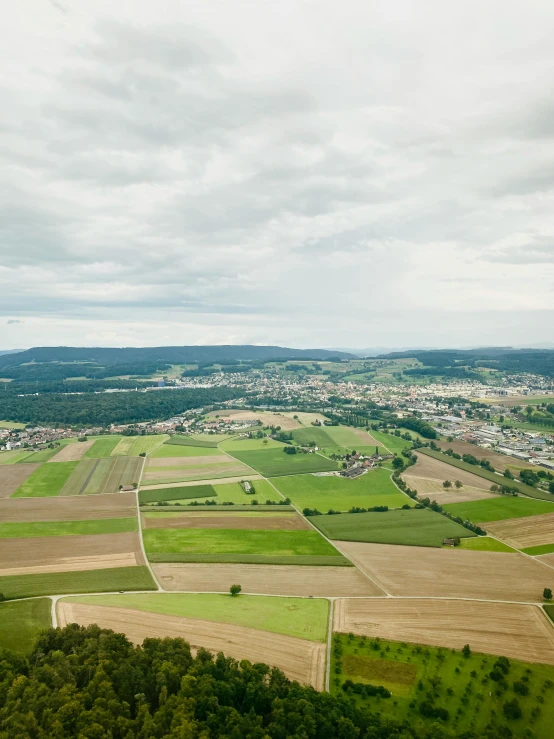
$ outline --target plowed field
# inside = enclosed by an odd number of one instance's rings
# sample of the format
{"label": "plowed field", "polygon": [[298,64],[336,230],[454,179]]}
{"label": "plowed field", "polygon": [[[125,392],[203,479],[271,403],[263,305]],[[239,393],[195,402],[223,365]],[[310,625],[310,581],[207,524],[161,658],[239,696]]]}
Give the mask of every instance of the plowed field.
{"label": "plowed field", "polygon": [[0,498],[7,498],[13,494],[25,481],[40,465],[39,464],[21,463],[22,464],[4,465],[0,465]]}
{"label": "plowed field", "polygon": [[470,644],[472,650],[532,662],[554,664],[554,630],[539,607],[528,605],[423,599],[405,600],[383,599],[340,599],[335,603],[334,616],[334,629],[343,632],[351,632],[372,637],[460,649],[466,644]]}
{"label": "plowed field", "polygon": [[519,549],[535,546],[554,543],[554,513],[546,513],[546,514],[506,520],[488,522],[484,525],[489,533],[497,537],[509,545]]}
{"label": "plowed field", "polygon": [[125,634],[134,644],[141,644],[145,638],[181,637],[187,640],[193,649],[205,648],[215,653],[222,652],[239,660],[246,659],[252,662],[262,662],[281,669],[290,678],[313,686],[319,690],[323,689],[325,662],[325,645],[297,638],[229,624],[178,617],[114,607],[85,605],[72,602],[58,602],[58,618],[60,627],[73,622],[85,625],[95,624]]}
{"label": "plowed field", "polygon": [[416,450],[417,460],[415,465],[409,467],[408,474],[411,476],[438,480],[442,484],[443,481],[450,480],[453,484],[455,480],[460,480],[465,486],[484,490],[488,492],[491,484],[488,480],[461,469],[456,468],[442,461],[423,454],[418,455]]}
{"label": "plowed field", "polygon": [[26,522],[67,521],[122,518],[136,515],[136,499],[134,493],[119,493],[114,495],[61,498],[24,498],[0,500],[0,521],[7,522]]}

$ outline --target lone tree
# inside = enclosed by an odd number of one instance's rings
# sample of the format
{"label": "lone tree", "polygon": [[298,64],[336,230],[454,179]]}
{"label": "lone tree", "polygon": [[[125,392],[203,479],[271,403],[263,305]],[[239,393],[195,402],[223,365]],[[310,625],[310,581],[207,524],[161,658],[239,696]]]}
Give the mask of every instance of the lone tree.
{"label": "lone tree", "polygon": [[231,596],[235,596],[239,594],[242,590],[241,585],[237,584],[231,585],[230,592]]}
{"label": "lone tree", "polygon": [[443,487],[446,489],[448,489],[452,487],[452,485],[451,481],[447,480],[446,479],[443,483]]}
{"label": "lone tree", "polygon": [[544,599],[549,601],[552,600],[553,594],[552,595],[552,590],[549,588],[544,588],[543,593],[543,597]]}
{"label": "lone tree", "polygon": [[471,655],[471,649],[468,643],[462,648],[462,653],[465,658],[469,658]]}
{"label": "lone tree", "polygon": [[456,488],[459,489],[463,487],[463,484],[460,480],[456,480],[455,483],[454,482]]}

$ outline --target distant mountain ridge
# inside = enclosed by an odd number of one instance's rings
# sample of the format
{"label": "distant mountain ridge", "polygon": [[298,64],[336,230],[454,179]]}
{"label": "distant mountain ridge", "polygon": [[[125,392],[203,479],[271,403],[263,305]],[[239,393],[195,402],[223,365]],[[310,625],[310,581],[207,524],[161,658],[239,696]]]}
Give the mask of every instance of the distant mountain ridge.
{"label": "distant mountain ridge", "polygon": [[179,346],[134,348],[130,347],[118,348],[86,347],[35,347],[16,353],[0,355],[0,367],[15,366],[32,362],[38,363],[53,362],[91,362],[105,366],[136,362],[164,362],[172,364],[190,364],[225,361],[286,359],[323,360],[336,357],[343,359],[355,358],[354,354],[334,350],[314,349],[306,350],[275,346],[237,345],[208,345],[204,346]]}

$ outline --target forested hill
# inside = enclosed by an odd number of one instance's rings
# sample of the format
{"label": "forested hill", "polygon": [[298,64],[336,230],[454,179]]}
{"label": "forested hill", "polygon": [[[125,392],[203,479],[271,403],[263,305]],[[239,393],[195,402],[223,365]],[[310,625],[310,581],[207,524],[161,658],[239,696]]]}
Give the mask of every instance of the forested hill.
{"label": "forested hill", "polygon": [[13,367],[32,362],[38,363],[55,362],[92,362],[103,366],[141,363],[186,364],[206,363],[247,360],[294,359],[307,359],[322,360],[336,357],[353,359],[353,355],[342,352],[319,349],[310,349],[306,350],[275,346],[235,345],[214,345],[212,346],[178,346],[134,348],[70,347],[36,347],[20,352],[0,356],[0,368]]}

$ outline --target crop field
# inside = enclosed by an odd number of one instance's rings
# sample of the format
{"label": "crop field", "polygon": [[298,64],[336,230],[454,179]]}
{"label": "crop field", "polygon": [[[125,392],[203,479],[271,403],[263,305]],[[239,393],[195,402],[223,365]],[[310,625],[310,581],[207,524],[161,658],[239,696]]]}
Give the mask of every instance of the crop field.
{"label": "crop field", "polygon": [[400,508],[404,505],[413,505],[411,499],[399,491],[390,478],[391,472],[383,468],[376,468],[357,478],[349,479],[338,476],[324,476],[300,475],[275,479],[273,483],[284,497],[289,497],[298,508],[317,508],[323,513],[330,509],[346,511],[355,506],[367,508],[379,505],[386,505],[390,508]]}
{"label": "crop field", "polygon": [[117,533],[86,536],[50,536],[43,538],[39,547],[35,538],[16,538],[0,539],[0,579],[12,576],[126,567],[144,564],[139,535],[135,533]]}
{"label": "crop field", "polygon": [[357,449],[361,446],[371,447],[380,446],[380,443],[369,433],[365,429],[342,426],[329,426],[324,428],[334,445],[342,446],[350,449],[354,448]]}
{"label": "crop field", "polygon": [[[522,497],[504,496],[495,496],[494,498],[486,500],[448,505],[444,508],[451,514],[473,522],[486,524],[491,521],[497,521],[514,518],[520,518],[545,514],[554,513],[554,503]],[[485,524],[483,528],[489,528]]]}
{"label": "crop field", "polygon": [[[422,454],[419,449],[415,451],[417,458],[416,464],[409,467],[406,473],[411,477],[417,477],[437,480],[441,485],[444,481],[449,480],[453,483],[457,480],[461,481],[464,487],[472,489],[480,489],[488,493],[490,489],[491,483],[475,474],[466,471],[462,469],[454,468],[445,461]],[[502,481],[498,477],[498,482],[502,485]],[[450,458],[444,457],[445,460]]]}
{"label": "crop field", "polygon": [[183,458],[214,457],[226,457],[217,447],[212,447],[181,444],[166,442],[155,449],[149,456],[151,458]]}
{"label": "crop field", "polygon": [[134,436],[121,436],[119,442],[114,448],[111,453],[111,457],[122,456],[128,456],[130,453],[130,451],[138,437]]}
{"label": "crop field", "polygon": [[89,458],[93,459],[110,457],[112,452],[121,440],[121,436],[101,436],[95,440],[93,444],[85,454],[85,458]]}
{"label": "crop field", "polygon": [[80,463],[78,462],[65,462],[61,463],[44,464],[37,468],[14,493],[12,497],[45,497],[58,495],[72,474]]}
{"label": "crop field", "polygon": [[0,576],[0,590],[8,600],[14,599],[66,593],[71,594],[93,592],[109,592],[123,590],[156,590],[156,586],[146,566],[127,566],[117,568],[84,570],[20,575],[16,576]]}
{"label": "crop field", "polygon": [[9,465],[16,464],[24,460],[33,454],[33,452],[29,450],[12,450],[0,452],[0,465]]}
{"label": "crop field", "polygon": [[190,486],[182,486],[161,488],[150,490],[140,490],[139,495],[139,499],[140,503],[146,503],[162,501],[169,501],[193,499],[201,499],[209,497],[215,497],[216,493],[211,485],[192,485]]}
{"label": "crop field", "polygon": [[238,660],[248,659],[252,662],[259,662],[262,658],[266,664],[280,668],[289,678],[312,685],[321,691],[324,683],[325,645],[321,643],[238,625],[205,620],[180,617],[116,607],[81,604],[77,602],[61,602],[58,606],[58,618],[61,625],[77,622],[83,625],[97,624],[104,628],[112,629],[117,633],[124,633],[134,644],[141,644],[145,638],[185,638],[194,651],[202,647],[215,653],[222,652]]}
{"label": "crop field", "polygon": [[256,451],[233,452],[233,456],[266,477],[300,474],[310,472],[338,470],[338,464],[318,454],[285,454],[282,449],[268,449]]}
{"label": "crop field", "polygon": [[105,534],[133,532],[138,531],[138,522],[136,516],[132,517],[116,519],[106,519],[82,521],[39,522],[8,522],[0,521],[0,539],[9,538],[26,538],[60,536]]}
{"label": "crop field", "polygon": [[471,454],[479,460],[484,459],[488,460],[494,468],[502,472],[507,468],[517,472],[521,469],[529,469],[534,468],[534,465],[518,459],[496,452],[491,449],[486,449],[474,444],[469,443],[461,440],[455,440],[451,442],[445,441],[437,441],[436,443],[439,448],[446,450],[450,448],[455,452],[459,454]]}
{"label": "crop field", "polygon": [[[343,634],[334,636],[332,674],[341,669],[337,680],[331,680],[331,692],[347,696],[367,712],[380,712],[384,724],[390,718],[405,722],[420,736],[433,736],[437,729],[443,736],[506,737],[547,737],[551,736],[554,669],[550,664],[536,664],[509,659],[504,689],[499,689],[489,676],[494,670],[498,657],[473,651],[466,659],[459,650],[399,642],[361,638],[355,639]],[[382,685],[392,692],[392,701],[342,692],[341,686],[346,679],[365,684]],[[427,701],[446,711],[440,722],[435,717],[423,718],[420,707]],[[516,699],[523,716],[518,720],[506,720],[503,708],[506,703]],[[525,686],[517,694],[514,688],[516,684]],[[340,657],[338,666],[336,652],[340,647]]]}
{"label": "crop field", "polygon": [[415,489],[420,497],[428,497],[435,500],[441,505],[446,505],[454,503],[461,503],[498,497],[498,495],[487,491],[482,488],[471,487],[464,485],[458,489],[453,485],[447,491],[443,486],[441,481],[437,479],[419,477],[409,474],[413,470],[415,466],[409,466],[407,473],[402,474],[402,478],[411,489]]}
{"label": "crop field", "polygon": [[194,592],[228,592],[230,583],[241,583],[243,593],[298,596],[324,596],[328,597],[349,596],[380,597],[384,596],[384,591],[354,567],[275,565],[213,563],[207,564],[162,563],[153,565],[155,575],[165,590],[188,590]]}
{"label": "crop field", "polygon": [[251,471],[239,461],[225,455],[220,456],[198,457],[173,457],[161,459],[151,457],[147,458],[146,468],[142,479],[145,486],[164,483],[203,480],[214,479],[243,475],[247,478]]}
{"label": "crop field", "polygon": [[282,450],[286,446],[282,443],[267,437],[263,439],[240,438],[230,439],[221,443],[220,446],[221,450],[231,453],[237,451],[248,451],[274,449],[277,448]]}
{"label": "crop field", "polygon": [[391,453],[400,455],[403,450],[411,446],[411,441],[384,432],[380,432],[372,430],[371,435],[375,442],[383,446]]}
{"label": "crop field", "polygon": [[49,598],[41,598],[32,600],[15,602],[7,602],[0,604],[0,649],[8,649],[17,654],[24,655],[29,654],[32,650],[39,634],[43,629],[50,628],[52,624],[51,617],[51,602]]}
{"label": "crop field", "polygon": [[248,420],[260,420],[264,426],[274,426],[279,427],[283,430],[290,430],[299,428],[302,425],[296,420],[290,416],[264,411],[232,410],[218,411],[207,414],[208,417],[218,417],[222,419],[237,422]]}
{"label": "crop field", "polygon": [[444,539],[450,537],[474,537],[474,533],[438,513],[427,509],[410,509],[384,512],[315,516],[311,520],[328,538],[336,540],[441,547]]}
{"label": "crop field", "polygon": [[75,438],[61,439],[58,445],[51,448],[45,448],[37,451],[24,460],[27,462],[40,463],[49,461],[58,454],[68,445],[73,446],[77,441]]}
{"label": "crop field", "polygon": [[[158,511],[150,512],[143,512],[143,526],[147,529],[220,529],[280,531],[312,530],[306,520],[294,512],[282,511],[270,512],[237,511],[229,512],[221,512],[222,509],[197,511],[189,509],[183,513]],[[0,537],[2,534],[2,526],[0,522]]]}
{"label": "crop field", "polygon": [[128,456],[138,456],[141,454],[149,455],[152,451],[165,442],[169,437],[166,435],[158,434],[160,435],[148,435],[136,437],[130,449]]}
{"label": "crop field", "polygon": [[478,536],[471,538],[467,538],[461,539],[460,548],[475,551],[504,552],[515,552],[516,550],[497,540],[488,536]]}
{"label": "crop field", "polygon": [[78,461],[82,459],[86,452],[90,450],[94,443],[95,442],[91,440],[84,442],[77,442],[65,445],[47,461],[51,463],[58,462],[65,462]]}
{"label": "crop field", "polygon": [[142,458],[134,457],[90,459],[85,459],[80,462],[58,494],[64,496],[69,496],[116,493],[120,486],[128,486],[138,482],[143,462]]}
{"label": "crop field", "polygon": [[327,432],[326,428],[318,427],[310,427],[308,428],[302,428],[292,431],[292,434],[294,441],[301,445],[307,445],[315,441],[315,445],[321,448],[332,446],[337,444]]}
{"label": "crop field", "polygon": [[30,498],[24,498],[0,499],[0,521],[11,522],[72,521],[136,517],[136,505],[134,493],[120,493],[116,495],[97,497],[78,497],[66,498],[56,497],[36,499]]}
{"label": "crop field", "polygon": [[224,440],[228,438],[226,435],[216,436],[205,435],[200,437],[187,436],[176,434],[168,437],[165,443],[169,445],[181,445],[194,447],[217,448],[219,441],[219,439]]}
{"label": "crop field", "polygon": [[518,549],[534,548],[540,545],[554,544],[554,512],[522,518],[500,520],[487,523],[487,531],[507,544]]}
{"label": "crop field", "polygon": [[351,542],[337,542],[338,546],[351,561],[370,576],[387,592],[395,596],[467,598],[524,602],[537,602],[542,600],[543,588],[548,587],[554,589],[554,570],[550,570],[523,554],[464,550],[460,548],[409,547],[392,545]]}
{"label": "crop field", "polygon": [[28,478],[39,466],[38,464],[29,464],[23,463],[19,464],[7,465],[0,467],[0,498],[9,498]]}

